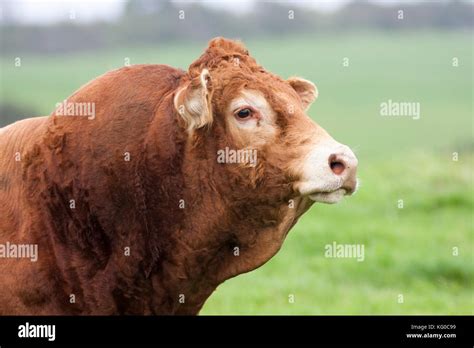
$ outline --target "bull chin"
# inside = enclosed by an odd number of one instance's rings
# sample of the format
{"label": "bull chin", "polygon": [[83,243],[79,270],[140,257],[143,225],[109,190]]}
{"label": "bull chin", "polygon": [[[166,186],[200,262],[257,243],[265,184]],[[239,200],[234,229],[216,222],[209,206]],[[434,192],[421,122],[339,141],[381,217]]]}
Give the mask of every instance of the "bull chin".
{"label": "bull chin", "polygon": [[346,189],[341,188],[334,191],[328,192],[319,192],[313,193],[309,195],[309,198],[315,202],[330,204],[334,204],[340,202],[347,193]]}

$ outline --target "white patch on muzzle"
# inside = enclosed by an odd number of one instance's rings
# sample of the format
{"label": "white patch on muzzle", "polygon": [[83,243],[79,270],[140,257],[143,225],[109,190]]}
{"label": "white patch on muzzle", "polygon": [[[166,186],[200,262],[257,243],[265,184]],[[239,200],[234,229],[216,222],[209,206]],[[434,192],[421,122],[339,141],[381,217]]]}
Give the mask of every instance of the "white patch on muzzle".
{"label": "white patch on muzzle", "polygon": [[[350,148],[337,142],[331,138],[327,138],[313,145],[313,146],[303,161],[301,169],[301,179],[296,185],[296,189],[303,195],[309,196],[313,201],[332,204],[340,201],[348,192],[345,185],[349,182],[353,182],[357,185],[357,181],[355,177],[357,164],[357,160]],[[338,175],[334,173],[330,166],[329,159],[331,155],[335,155],[345,163],[346,168],[342,174]]]}

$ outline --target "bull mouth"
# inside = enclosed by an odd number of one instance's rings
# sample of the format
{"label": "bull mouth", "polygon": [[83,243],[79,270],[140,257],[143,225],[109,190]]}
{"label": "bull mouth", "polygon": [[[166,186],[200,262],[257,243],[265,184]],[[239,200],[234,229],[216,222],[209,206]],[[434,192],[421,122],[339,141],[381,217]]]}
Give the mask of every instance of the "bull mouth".
{"label": "bull mouth", "polygon": [[334,204],[339,202],[348,194],[347,190],[343,188],[340,188],[333,191],[325,192],[316,192],[308,195],[310,199],[316,202],[324,203],[329,204]]}
{"label": "bull mouth", "polygon": [[298,183],[296,187],[299,192],[301,196],[307,197],[314,202],[317,202],[329,204],[334,204],[340,202],[344,197],[354,195],[358,190],[361,182],[357,178],[353,181],[348,183],[335,182],[334,185],[325,185],[317,184],[311,181]]}

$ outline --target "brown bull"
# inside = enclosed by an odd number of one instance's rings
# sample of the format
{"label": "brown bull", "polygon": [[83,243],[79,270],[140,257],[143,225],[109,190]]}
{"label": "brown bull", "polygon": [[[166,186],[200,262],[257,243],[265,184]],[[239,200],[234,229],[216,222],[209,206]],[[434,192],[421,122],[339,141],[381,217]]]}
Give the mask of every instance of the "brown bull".
{"label": "brown bull", "polygon": [[87,84],[58,106],[50,116],[23,120],[0,130],[0,314],[197,314],[216,287],[225,280],[261,266],[279,250],[288,232],[298,219],[315,201],[333,203],[355,191],[357,159],[349,148],[336,142],[304,113],[317,96],[316,87],[309,81],[297,78],[284,80],[260,67],[240,43],[218,38],[211,41],[203,55],[192,64],[187,72],[164,65],[138,65],[109,72]]}

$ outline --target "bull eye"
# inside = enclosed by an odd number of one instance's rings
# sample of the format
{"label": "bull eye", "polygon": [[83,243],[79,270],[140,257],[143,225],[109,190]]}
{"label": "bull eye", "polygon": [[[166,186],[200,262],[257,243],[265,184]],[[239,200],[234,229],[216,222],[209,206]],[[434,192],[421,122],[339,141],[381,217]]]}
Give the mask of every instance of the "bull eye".
{"label": "bull eye", "polygon": [[240,119],[246,119],[252,116],[253,111],[249,108],[245,108],[237,111],[235,115]]}

